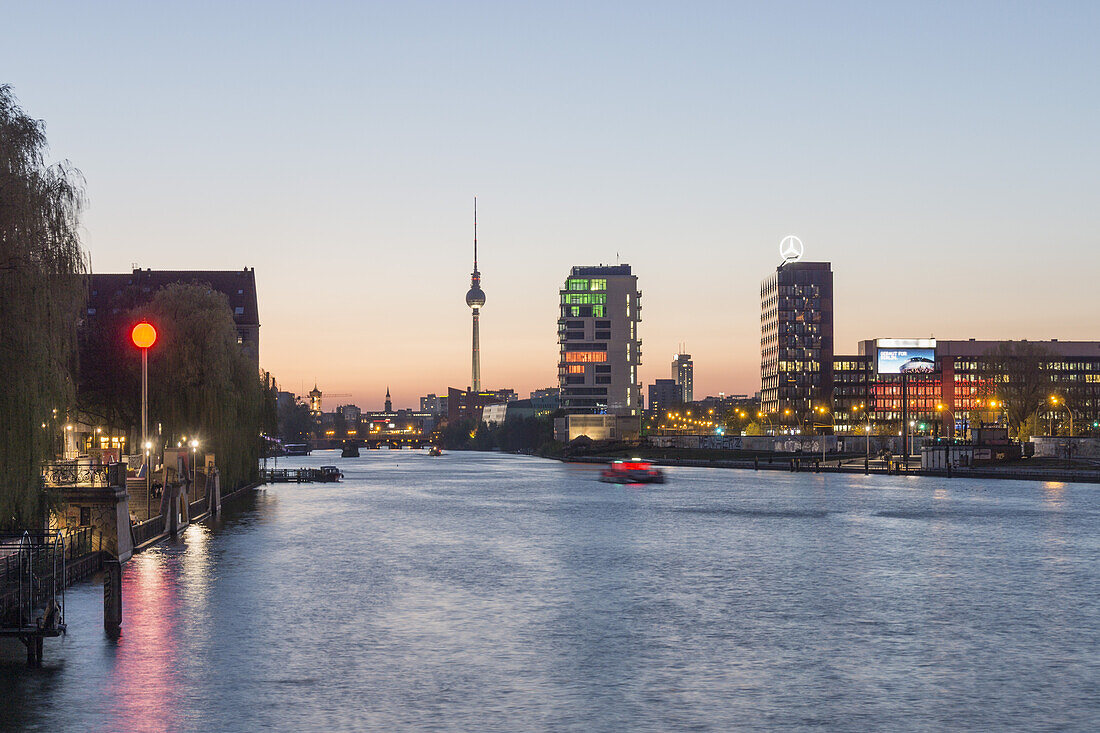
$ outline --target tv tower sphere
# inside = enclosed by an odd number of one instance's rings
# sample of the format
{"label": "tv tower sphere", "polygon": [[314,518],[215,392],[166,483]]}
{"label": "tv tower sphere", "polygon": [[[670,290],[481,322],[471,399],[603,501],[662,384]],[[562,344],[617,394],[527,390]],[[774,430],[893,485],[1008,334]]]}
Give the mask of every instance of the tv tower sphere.
{"label": "tv tower sphere", "polygon": [[466,304],[472,308],[477,309],[483,306],[485,302],[485,294],[479,285],[475,285],[466,293]]}

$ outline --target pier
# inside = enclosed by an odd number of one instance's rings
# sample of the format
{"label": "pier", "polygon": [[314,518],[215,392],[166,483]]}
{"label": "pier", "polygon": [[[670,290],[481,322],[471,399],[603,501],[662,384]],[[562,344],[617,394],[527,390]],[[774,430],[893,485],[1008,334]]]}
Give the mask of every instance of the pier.
{"label": "pier", "polygon": [[269,484],[284,483],[330,483],[337,482],[343,476],[336,466],[323,466],[319,468],[264,469],[261,473],[263,483]]}

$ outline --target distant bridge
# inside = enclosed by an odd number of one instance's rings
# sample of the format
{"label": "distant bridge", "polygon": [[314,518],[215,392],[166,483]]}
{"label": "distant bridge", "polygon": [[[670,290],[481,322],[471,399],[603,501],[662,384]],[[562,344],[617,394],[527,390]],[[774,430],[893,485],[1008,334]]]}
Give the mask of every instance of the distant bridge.
{"label": "distant bridge", "polygon": [[412,448],[421,448],[436,444],[430,434],[420,433],[394,432],[392,433],[373,433],[365,437],[352,437],[345,440],[331,438],[325,439],[316,439],[310,442],[313,449],[339,449],[345,446],[370,449],[378,449],[385,446],[391,449]]}

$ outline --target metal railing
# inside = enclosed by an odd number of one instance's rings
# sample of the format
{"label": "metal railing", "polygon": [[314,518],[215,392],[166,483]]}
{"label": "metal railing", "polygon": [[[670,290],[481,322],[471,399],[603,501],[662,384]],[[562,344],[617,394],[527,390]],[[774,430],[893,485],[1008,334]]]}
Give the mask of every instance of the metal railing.
{"label": "metal railing", "polygon": [[48,463],[43,466],[43,478],[47,486],[56,487],[77,486],[108,487],[108,468],[106,464],[97,465],[72,461],[60,462]]}
{"label": "metal railing", "polygon": [[163,515],[157,515],[143,522],[131,524],[132,540],[135,548],[138,547],[152,539],[164,534],[165,530],[165,519]]}
{"label": "metal railing", "polygon": [[[90,531],[69,533],[65,531],[33,532],[26,531],[19,535],[0,536],[0,556],[3,560],[0,570],[0,628],[29,629],[41,624],[36,621],[47,608],[52,607],[56,613],[44,613],[55,627],[64,623],[65,587],[68,581],[67,566],[72,551],[90,546],[91,536],[90,528],[82,528]],[[75,539],[67,543],[67,536]]]}

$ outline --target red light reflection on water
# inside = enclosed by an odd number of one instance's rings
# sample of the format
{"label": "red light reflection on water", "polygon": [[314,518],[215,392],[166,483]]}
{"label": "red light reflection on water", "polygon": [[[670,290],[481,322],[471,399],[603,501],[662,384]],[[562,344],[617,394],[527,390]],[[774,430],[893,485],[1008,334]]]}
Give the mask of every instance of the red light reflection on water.
{"label": "red light reflection on water", "polygon": [[112,724],[113,730],[150,731],[172,728],[176,719],[175,688],[178,672],[178,629],[180,622],[179,590],[174,570],[169,566],[175,559],[155,550],[135,555],[126,565],[122,583],[124,616],[122,635],[118,643],[112,678],[116,717]]}

